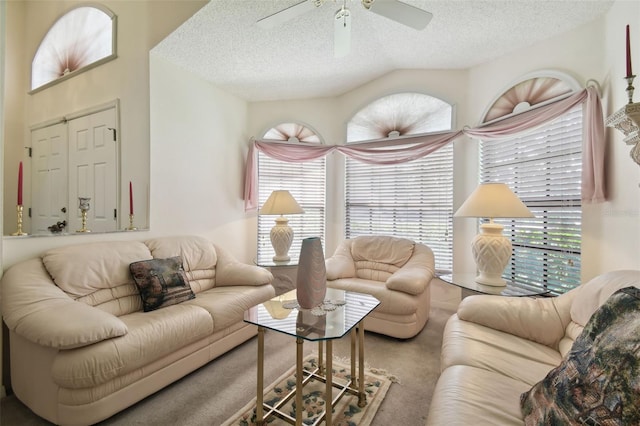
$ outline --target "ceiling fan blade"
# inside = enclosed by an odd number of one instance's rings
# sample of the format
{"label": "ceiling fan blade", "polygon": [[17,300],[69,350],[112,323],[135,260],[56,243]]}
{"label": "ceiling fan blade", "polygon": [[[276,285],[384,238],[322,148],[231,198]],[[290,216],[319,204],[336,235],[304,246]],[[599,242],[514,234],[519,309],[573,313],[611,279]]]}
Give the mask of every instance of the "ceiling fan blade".
{"label": "ceiling fan blade", "polygon": [[334,56],[338,58],[346,56],[350,52],[351,40],[351,12],[346,8],[344,7],[337,11],[334,17]]}
{"label": "ceiling fan blade", "polygon": [[271,29],[307,12],[316,8],[316,3],[312,0],[305,0],[266,17],[262,18],[256,22],[256,25],[264,29]]}
{"label": "ceiling fan blade", "polygon": [[411,5],[395,0],[375,0],[367,7],[370,11],[410,27],[419,30],[421,30],[425,28],[431,20],[433,16],[431,13]]}

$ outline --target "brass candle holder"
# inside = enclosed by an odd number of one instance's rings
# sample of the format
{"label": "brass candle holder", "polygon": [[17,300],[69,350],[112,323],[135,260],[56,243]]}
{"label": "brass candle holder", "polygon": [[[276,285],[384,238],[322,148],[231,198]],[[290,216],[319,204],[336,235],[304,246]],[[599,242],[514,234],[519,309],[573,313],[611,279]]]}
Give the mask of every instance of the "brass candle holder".
{"label": "brass candle holder", "polygon": [[23,232],[22,228],[23,222],[23,205],[17,205],[17,231],[11,234],[13,236],[23,236],[28,235],[27,233]]}
{"label": "brass candle holder", "polygon": [[134,225],[134,214],[130,214],[129,217],[129,226],[124,230],[131,231],[137,230],[137,229]]}
{"label": "brass candle holder", "polygon": [[79,208],[81,211],[81,219],[82,223],[81,225],[81,229],[75,232],[79,232],[86,233],[91,232],[91,230],[87,229],[86,225],[87,219],[87,213],[90,209],[90,202],[91,198],[87,197],[79,197]]}

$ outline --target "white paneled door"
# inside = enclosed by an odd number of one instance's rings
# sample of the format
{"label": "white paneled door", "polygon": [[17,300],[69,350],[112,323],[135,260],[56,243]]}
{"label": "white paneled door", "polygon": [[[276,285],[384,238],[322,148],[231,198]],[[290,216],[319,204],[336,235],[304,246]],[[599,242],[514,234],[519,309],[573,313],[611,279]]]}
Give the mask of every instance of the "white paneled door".
{"label": "white paneled door", "polygon": [[68,121],[69,171],[69,198],[70,202],[69,227],[70,232],[81,228],[81,215],[78,205],[78,197],[91,197],[90,208],[87,217],[87,228],[95,232],[117,231],[117,154],[116,111],[114,107]]}
{"label": "white paneled door", "polygon": [[67,191],[68,156],[67,152],[67,132],[66,125],[62,123],[34,130],[31,135],[32,159],[32,227],[31,233],[36,234],[49,233],[48,227],[67,219],[67,213],[69,209]]}

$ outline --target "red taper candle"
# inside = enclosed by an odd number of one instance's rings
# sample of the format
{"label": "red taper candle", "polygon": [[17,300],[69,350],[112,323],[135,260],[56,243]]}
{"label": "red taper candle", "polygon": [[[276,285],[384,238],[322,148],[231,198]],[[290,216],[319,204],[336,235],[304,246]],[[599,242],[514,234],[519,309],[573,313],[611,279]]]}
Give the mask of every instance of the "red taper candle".
{"label": "red taper candle", "polygon": [[23,166],[22,162],[19,163],[18,179],[18,183],[17,204],[22,206],[23,202],[22,192],[23,184]]}
{"label": "red taper candle", "polygon": [[629,25],[627,25],[626,28],[626,69],[627,77],[631,77],[633,74],[632,69],[631,58],[630,37],[629,29]]}
{"label": "red taper candle", "polygon": [[129,193],[130,215],[132,215],[134,214],[133,201],[133,197],[132,184],[130,180],[129,185]]}

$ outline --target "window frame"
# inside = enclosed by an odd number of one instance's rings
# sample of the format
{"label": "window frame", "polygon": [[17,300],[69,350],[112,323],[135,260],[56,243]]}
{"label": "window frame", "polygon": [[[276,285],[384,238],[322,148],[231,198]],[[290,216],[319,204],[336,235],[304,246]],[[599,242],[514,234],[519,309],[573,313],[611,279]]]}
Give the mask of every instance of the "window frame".
{"label": "window frame", "polygon": [[[326,232],[326,203],[327,199],[326,184],[327,163],[325,157],[302,163],[290,163],[271,158],[258,150],[257,162],[258,178],[258,212],[273,190],[278,189],[287,189],[306,212],[296,215],[287,215],[288,223],[294,232],[294,238],[289,252],[290,260],[287,264],[297,264],[303,237],[319,237],[324,245]],[[270,240],[270,230],[275,224],[276,216],[266,215],[258,215],[257,222],[257,240],[256,263],[261,264],[273,264],[272,258],[275,253]],[[267,140],[285,144],[324,145],[323,139],[315,130],[306,124],[292,121],[281,123],[265,131],[263,135],[278,133],[275,129],[284,125],[297,125],[313,133],[310,137],[315,142],[308,142],[300,139],[295,135],[280,131],[282,140],[271,139]],[[312,179],[296,183],[296,179],[304,175],[304,169],[308,169],[307,178]],[[266,168],[270,169],[269,175],[265,174]],[[315,177],[319,182],[311,181]]]}
{"label": "window frame", "polygon": [[[362,235],[390,235],[409,239],[430,246],[434,252],[438,272],[451,272],[453,268],[453,191],[454,185],[453,166],[454,162],[453,143],[449,143],[435,152],[414,161],[387,166],[366,165],[348,157],[344,159],[344,238],[352,238]],[[434,158],[439,158],[438,164],[444,164],[445,169],[451,171],[448,180],[448,191],[441,185],[426,183],[436,178],[425,172],[420,178],[421,187],[431,185],[447,193],[436,216],[443,219],[434,223],[430,214],[435,204],[431,197],[432,191],[427,196],[413,195],[420,199],[409,207],[414,209],[412,216],[422,217],[418,226],[419,230],[410,232],[399,217],[407,213],[408,204],[398,202],[377,206],[378,216],[384,217],[385,211],[399,219],[380,222],[374,227],[374,219],[369,222],[368,227],[355,228],[352,223],[355,216],[364,217],[367,204],[364,200],[356,201],[351,195],[350,182],[356,169],[363,169],[360,174],[366,179],[366,167],[378,168],[388,174],[392,168],[421,169],[426,172],[433,167]],[[347,141],[347,145],[355,145],[363,143],[384,145],[402,145],[402,136],[430,135],[453,130],[455,119],[455,106],[438,97],[420,93],[409,93],[409,95],[420,95],[431,98],[446,105],[449,109],[446,127],[441,123],[435,125],[433,132],[412,133],[411,131],[401,133],[393,128],[387,138],[374,141]],[[393,96],[401,96],[408,93],[400,92],[374,100],[352,116],[357,117],[359,112],[364,111],[369,106]],[[388,113],[389,120],[399,120],[395,110]],[[444,231],[434,237],[432,229],[441,229],[444,223]],[[388,197],[393,199],[392,190],[386,190]],[[369,207],[369,216],[377,214]],[[371,183],[376,178],[369,172]],[[356,214],[355,209],[360,209],[364,213]],[[447,160],[440,159],[443,153]],[[398,174],[402,180],[402,170]],[[386,125],[391,129],[391,122]],[[401,190],[409,192],[406,187]],[[403,182],[397,182],[401,187]],[[383,116],[378,120],[384,120]]]}
{"label": "window frame", "polygon": [[[572,110],[538,128],[507,140],[493,141],[480,141],[479,154],[479,181],[484,182],[499,181],[508,184],[537,217],[533,219],[513,219],[493,220],[504,226],[503,234],[510,239],[513,247],[509,263],[503,274],[504,279],[541,287],[556,295],[561,294],[581,284],[582,205],[581,190],[582,151],[584,116],[581,105]],[[549,144],[545,171],[535,175],[542,178],[546,172],[549,190],[545,197],[535,193],[535,189],[544,187],[544,182],[536,183],[530,174],[531,168],[527,172],[527,180],[522,178],[525,174],[516,172],[518,168],[527,169],[527,164],[537,160],[541,165],[545,160],[542,151],[532,153],[534,147],[543,149],[544,140]],[[485,164],[488,144],[500,146],[501,154],[494,154],[490,156],[494,162],[501,155],[506,159],[509,155],[520,156],[518,145],[525,144],[527,139],[537,141],[538,145],[530,144],[531,153],[521,155],[524,159],[500,166],[495,164],[490,167]],[[559,73],[535,73],[523,77],[519,83],[541,77],[559,78],[574,91],[580,89],[576,81]],[[566,93],[516,112],[489,120],[485,124],[498,122],[541,106],[561,100],[574,93]],[[554,235],[561,232],[568,238],[580,240],[564,244]],[[497,97],[485,113],[485,117],[501,97]],[[574,134],[564,135],[557,132],[571,130]],[[536,239],[535,233],[543,230],[542,238]],[[487,219],[481,219],[478,223],[485,223]],[[567,262],[563,270],[562,261]],[[561,181],[562,176],[568,183]],[[566,121],[566,125],[557,124]]]}

